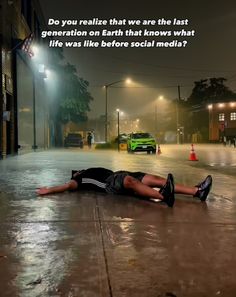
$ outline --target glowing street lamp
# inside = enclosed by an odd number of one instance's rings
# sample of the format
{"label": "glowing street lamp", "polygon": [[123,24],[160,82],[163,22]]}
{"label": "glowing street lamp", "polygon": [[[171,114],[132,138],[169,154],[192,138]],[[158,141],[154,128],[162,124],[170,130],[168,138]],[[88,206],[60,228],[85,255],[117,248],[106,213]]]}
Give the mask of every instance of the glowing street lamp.
{"label": "glowing street lamp", "polygon": [[209,103],[208,108],[210,111],[213,107],[213,105],[211,104],[210,105]]}
{"label": "glowing street lamp", "polygon": [[47,80],[49,78],[50,74],[50,70],[46,69],[45,70],[45,75],[44,80]]}
{"label": "glowing street lamp", "polygon": [[39,51],[39,47],[35,45],[34,45],[31,47],[33,52],[33,57],[32,55],[33,58],[38,55]]}

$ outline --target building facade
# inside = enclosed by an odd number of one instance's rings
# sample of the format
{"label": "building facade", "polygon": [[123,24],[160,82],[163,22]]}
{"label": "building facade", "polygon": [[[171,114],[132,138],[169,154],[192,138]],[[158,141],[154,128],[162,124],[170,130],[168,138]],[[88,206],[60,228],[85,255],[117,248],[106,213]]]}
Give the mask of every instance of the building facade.
{"label": "building facade", "polygon": [[42,29],[46,27],[42,12],[38,1],[34,0],[1,0],[0,9],[0,67],[1,71],[0,86],[0,159],[16,153],[20,150],[30,150],[38,148],[44,148],[48,146],[49,133],[48,124],[48,116],[46,103],[44,75],[37,70],[42,65],[36,62],[30,55],[21,49],[25,39],[33,32],[34,41],[40,42],[40,33]]}
{"label": "building facade", "polygon": [[236,135],[236,100],[231,100],[233,101],[226,102],[222,102],[210,104],[208,105],[209,117],[209,140],[214,142],[217,141],[223,141],[224,136],[225,137],[229,140],[233,140]]}

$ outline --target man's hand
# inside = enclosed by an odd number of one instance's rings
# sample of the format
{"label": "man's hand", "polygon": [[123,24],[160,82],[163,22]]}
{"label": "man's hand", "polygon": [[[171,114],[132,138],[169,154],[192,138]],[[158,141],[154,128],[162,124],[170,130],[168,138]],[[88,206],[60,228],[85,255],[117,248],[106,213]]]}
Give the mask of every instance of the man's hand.
{"label": "man's hand", "polygon": [[47,187],[44,187],[37,189],[36,192],[38,195],[45,195],[50,193],[50,191]]}
{"label": "man's hand", "polygon": [[76,181],[72,180],[67,183],[60,185],[52,187],[42,187],[37,189],[36,192],[39,195],[44,195],[48,194],[59,193],[69,190],[73,190],[77,189],[78,185]]}

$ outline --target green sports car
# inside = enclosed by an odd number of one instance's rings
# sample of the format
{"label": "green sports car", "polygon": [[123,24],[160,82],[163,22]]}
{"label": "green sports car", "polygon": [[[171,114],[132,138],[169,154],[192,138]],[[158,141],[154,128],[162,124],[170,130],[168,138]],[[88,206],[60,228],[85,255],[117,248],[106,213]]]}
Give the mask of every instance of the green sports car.
{"label": "green sports car", "polygon": [[136,152],[141,152],[145,151],[148,153],[153,152],[151,153],[156,153],[156,142],[154,138],[151,134],[147,133],[140,132],[137,132],[129,134],[127,142],[127,150],[129,153]]}

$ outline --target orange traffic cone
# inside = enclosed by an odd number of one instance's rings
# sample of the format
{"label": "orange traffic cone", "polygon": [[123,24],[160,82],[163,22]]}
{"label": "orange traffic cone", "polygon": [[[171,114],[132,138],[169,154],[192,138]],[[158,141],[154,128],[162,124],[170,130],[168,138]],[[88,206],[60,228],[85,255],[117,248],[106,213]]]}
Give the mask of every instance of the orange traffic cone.
{"label": "orange traffic cone", "polygon": [[198,161],[197,157],[194,150],[194,146],[195,145],[191,144],[191,149],[189,159],[191,161]]}
{"label": "orange traffic cone", "polygon": [[157,155],[158,154],[159,156],[162,152],[161,151],[160,145],[158,145]]}

